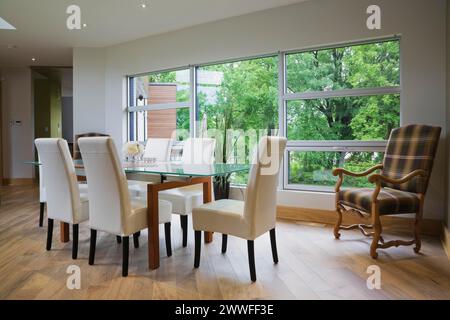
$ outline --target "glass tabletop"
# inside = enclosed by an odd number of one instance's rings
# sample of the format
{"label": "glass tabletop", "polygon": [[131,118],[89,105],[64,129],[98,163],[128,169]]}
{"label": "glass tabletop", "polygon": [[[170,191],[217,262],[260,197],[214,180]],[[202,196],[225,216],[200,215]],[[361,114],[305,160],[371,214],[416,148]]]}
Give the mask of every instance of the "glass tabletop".
{"label": "glass tabletop", "polygon": [[[151,163],[144,161],[132,161],[134,162],[125,161],[121,163],[125,173],[133,173],[165,175],[197,177],[208,176],[222,176],[237,172],[244,172],[249,171],[251,165],[247,164],[189,164],[185,164],[173,162],[162,163],[162,162]],[[74,164],[77,172],[77,174],[82,174],[81,169],[83,172],[83,160],[74,160]],[[24,163],[35,165],[40,165],[39,161],[28,161]]]}

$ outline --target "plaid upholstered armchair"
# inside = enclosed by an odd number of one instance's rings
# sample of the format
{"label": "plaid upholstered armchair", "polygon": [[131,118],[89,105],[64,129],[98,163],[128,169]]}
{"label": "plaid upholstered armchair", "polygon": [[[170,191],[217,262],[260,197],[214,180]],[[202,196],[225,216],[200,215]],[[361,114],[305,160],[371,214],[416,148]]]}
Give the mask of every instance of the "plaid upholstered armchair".
{"label": "plaid upholstered armchair", "polygon": [[[353,173],[341,168],[335,169],[332,174],[339,177],[336,186],[336,210],[339,217],[334,229],[334,234],[336,239],[340,238],[339,230],[359,229],[365,236],[374,237],[369,251],[372,258],[377,258],[377,249],[403,245],[415,245],[414,250],[417,254],[421,248],[420,227],[422,218],[424,199],[427,188],[440,135],[441,128],[423,125],[410,125],[392,130],[386,149],[383,162],[361,173]],[[395,240],[386,243],[381,235],[382,231],[380,216],[385,215],[402,214],[415,213],[414,239],[409,241]],[[345,175],[356,177],[363,177],[368,176],[368,181],[374,184],[374,188],[352,189],[340,190]],[[360,224],[348,226],[342,226],[342,213],[356,213],[363,217],[371,217],[372,225]],[[380,174],[371,174],[380,169]],[[372,232],[365,230],[370,228]]]}

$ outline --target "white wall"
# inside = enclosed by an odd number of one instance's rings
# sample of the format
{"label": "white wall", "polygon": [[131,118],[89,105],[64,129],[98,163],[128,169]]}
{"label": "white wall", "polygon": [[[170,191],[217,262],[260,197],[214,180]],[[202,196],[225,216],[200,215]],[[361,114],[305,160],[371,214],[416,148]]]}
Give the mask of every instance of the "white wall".
{"label": "white wall", "polygon": [[[92,132],[105,133],[105,115],[106,111],[105,104],[105,60],[104,49],[100,48],[74,48],[73,75],[73,97],[74,111],[73,115],[74,119],[74,134]],[[108,107],[108,112],[113,112],[114,109]]]}
{"label": "white wall", "polygon": [[[2,125],[3,133],[3,151],[3,177],[11,179],[24,178],[29,178],[33,177],[33,167],[24,163],[25,161],[34,159],[34,147],[33,143],[34,131],[33,108],[32,97],[32,81],[31,70],[28,68],[4,68],[0,70],[2,82],[2,109],[3,121]],[[21,125],[16,124],[15,121],[21,121]]]}
{"label": "white wall", "polygon": [[[105,131],[113,136],[118,144],[126,140],[126,95],[125,76],[131,74],[236,58],[276,52],[280,50],[299,49],[400,34],[402,38],[401,43],[402,80],[401,115],[403,124],[418,122],[442,126],[445,132],[446,119],[445,94],[445,10],[445,0],[316,0],[285,7],[277,8],[197,26],[101,49],[74,49],[74,96],[75,132],[89,130]],[[446,210],[445,197],[445,186],[446,178],[444,141],[442,141],[435,164],[424,215],[429,218],[442,219]],[[329,194],[282,191],[279,198],[280,204],[323,209],[333,209],[334,196]],[[373,31],[366,28],[366,8],[372,4],[379,4],[382,10],[382,29]],[[93,114],[84,124],[80,119],[85,119],[87,109]],[[104,102],[97,96],[104,90]],[[98,82],[104,74],[104,83]]]}

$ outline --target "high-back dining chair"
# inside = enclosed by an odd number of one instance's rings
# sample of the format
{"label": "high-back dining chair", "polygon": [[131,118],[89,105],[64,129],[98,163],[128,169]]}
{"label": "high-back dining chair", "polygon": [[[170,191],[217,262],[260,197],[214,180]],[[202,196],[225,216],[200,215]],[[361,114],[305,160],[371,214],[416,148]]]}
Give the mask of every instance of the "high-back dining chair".
{"label": "high-back dining chair", "polygon": [[172,139],[166,138],[149,138],[146,143],[145,149],[143,157],[145,159],[154,159],[158,162],[166,162],[170,161],[170,154],[172,142]]}
{"label": "high-back dining chair", "polygon": [[222,232],[222,253],[226,253],[227,245],[227,236],[231,235],[242,238],[247,240],[249,265],[251,280],[256,282],[256,275],[254,251],[254,240],[266,232],[270,231],[270,235],[273,259],[274,263],[278,263],[275,232],[278,176],[287,141],[286,137],[262,137],[255,153],[249,176],[245,201],[241,201],[229,199],[224,199],[202,205],[193,209],[193,225],[195,232],[195,254],[194,267],[198,268],[200,264],[201,238],[201,231]]}
{"label": "high-back dining chair", "polygon": [[[147,198],[131,197],[128,188],[126,175],[122,167],[112,137],[95,137],[93,138],[79,138],[79,144],[87,176],[89,187],[89,203],[90,215],[89,224],[91,231],[89,265],[94,265],[97,231],[102,231],[122,237],[123,251],[122,276],[128,276],[129,235],[133,235],[135,248],[139,247],[138,238],[139,231],[148,228],[147,215]],[[171,218],[171,203],[160,199],[159,204],[159,223],[165,223],[165,231],[167,255],[171,256],[170,226]]]}
{"label": "high-back dining chair", "polygon": [[53,230],[53,219],[68,223],[73,224],[73,235],[72,258],[77,259],[79,224],[80,223],[89,219],[87,188],[83,187],[84,192],[80,193],[80,188],[77,179],[73,163],[68,146],[67,141],[59,138],[42,138],[34,140],[43,169],[41,170],[43,181],[45,181],[45,189],[47,208],[48,224],[46,249],[51,250]]}
{"label": "high-back dining chair", "polygon": [[[336,240],[340,238],[339,230],[359,229],[364,235],[373,237],[370,249],[370,254],[373,259],[378,257],[377,251],[378,247],[383,249],[394,246],[415,244],[414,251],[418,253],[421,247],[420,228],[423,212],[424,201],[440,136],[441,128],[424,125],[414,124],[392,130],[386,149],[383,162],[361,173],[353,173],[339,167],[333,171],[334,176],[339,176],[336,186],[336,211],[338,215],[338,220],[334,229],[334,233]],[[380,216],[399,214],[411,214],[415,214],[414,239],[409,241],[396,240],[385,242],[381,235],[382,231]],[[368,181],[373,184],[375,188],[348,189],[340,190],[345,175],[356,177],[362,177],[366,176],[380,169],[381,173],[368,176]],[[358,224],[347,226],[342,226],[342,213],[357,213],[363,217],[371,217],[372,225]],[[373,232],[367,232],[366,229],[373,229]]]}
{"label": "high-back dining chair", "polygon": [[[203,186],[200,184],[190,186],[162,191],[159,194],[159,198],[172,202],[172,213],[180,215],[180,221],[182,229],[182,243],[183,247],[187,247],[188,223],[188,215],[190,215],[193,209],[203,204]],[[182,165],[209,165],[214,163],[214,153],[216,140],[211,138],[190,138],[185,141],[183,148],[182,159]]]}

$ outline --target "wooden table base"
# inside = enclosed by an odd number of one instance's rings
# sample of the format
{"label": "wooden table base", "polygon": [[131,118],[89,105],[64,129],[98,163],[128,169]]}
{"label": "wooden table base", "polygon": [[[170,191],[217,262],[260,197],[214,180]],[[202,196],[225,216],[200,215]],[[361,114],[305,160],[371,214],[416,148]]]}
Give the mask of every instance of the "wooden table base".
{"label": "wooden table base", "polygon": [[[207,203],[211,201],[211,177],[194,177],[196,178],[191,178],[186,181],[171,181],[163,183],[151,184],[147,184],[147,190],[148,226],[148,257],[149,269],[155,269],[159,268],[160,263],[159,240],[159,209],[158,192],[165,190],[182,187],[197,184],[203,184],[203,202]],[[205,242],[208,243],[213,240],[213,236],[211,232],[205,232]]]}
{"label": "wooden table base", "polygon": [[64,222],[60,222],[60,241],[64,243],[69,242],[70,240],[69,229],[70,231],[70,226],[69,224]]}

